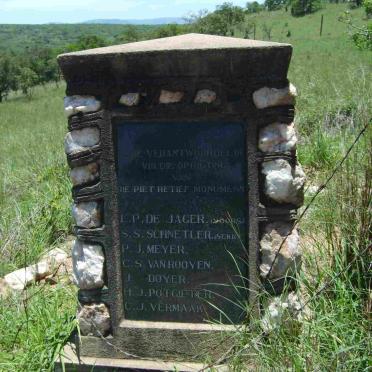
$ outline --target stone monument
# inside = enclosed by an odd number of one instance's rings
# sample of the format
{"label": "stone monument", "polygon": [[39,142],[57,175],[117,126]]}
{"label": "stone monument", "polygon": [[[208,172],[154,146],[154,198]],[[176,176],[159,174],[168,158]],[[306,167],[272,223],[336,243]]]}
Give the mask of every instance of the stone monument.
{"label": "stone monument", "polygon": [[247,315],[238,304],[247,304],[258,318],[262,311],[259,299],[259,287],[276,297],[291,280],[300,266],[301,256],[298,246],[298,232],[293,226],[297,209],[303,201],[304,175],[296,159],[296,137],[293,121],[296,90],[286,79],[292,51],[291,45],[206,35],[189,34],[179,36],[64,54],[57,58],[67,84],[65,103],[69,131],[64,142],[71,174],[76,241],[73,250],[75,284],[79,287],[79,308],[77,316],[80,332],[65,349],[64,360],[67,367],[84,369],[91,365],[113,368],[137,368],[163,370],[197,370],[210,358],[218,358],[228,346],[226,334],[245,321]]}

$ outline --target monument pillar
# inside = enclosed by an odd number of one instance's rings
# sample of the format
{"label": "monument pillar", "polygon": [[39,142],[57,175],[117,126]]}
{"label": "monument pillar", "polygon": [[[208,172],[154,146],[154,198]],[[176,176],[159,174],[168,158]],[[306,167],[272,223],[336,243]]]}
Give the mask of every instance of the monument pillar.
{"label": "monument pillar", "polygon": [[73,249],[74,277],[78,290],[80,335],[74,335],[76,359],[70,345],[65,360],[68,365],[80,364],[117,368],[126,367],[169,370],[174,363],[179,363],[179,370],[192,370],[209,359],[218,359],[230,345],[225,336],[247,321],[247,308],[258,318],[262,312],[260,293],[269,292],[275,297],[286,287],[294,289],[293,278],[301,263],[297,231],[294,227],[297,209],[303,202],[304,175],[296,159],[296,135],[293,122],[296,90],[286,79],[292,51],[291,45],[208,35],[190,34],[64,54],[57,58],[67,85],[65,105],[69,131],[64,142],[71,174],[76,241]]}

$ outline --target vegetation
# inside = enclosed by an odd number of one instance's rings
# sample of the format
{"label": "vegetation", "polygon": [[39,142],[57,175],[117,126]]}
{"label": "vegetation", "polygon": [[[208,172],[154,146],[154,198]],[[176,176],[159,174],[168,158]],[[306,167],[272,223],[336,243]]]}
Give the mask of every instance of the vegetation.
{"label": "vegetation", "polygon": [[[204,31],[211,26],[204,23],[207,14],[203,12],[192,18],[195,23],[184,26],[138,27],[115,25],[94,25],[0,26],[0,46],[11,53],[0,56],[0,97],[8,99],[0,103],[0,151],[2,160],[0,164],[0,277],[13,270],[35,262],[48,249],[64,241],[71,232],[70,205],[70,187],[66,162],[63,150],[63,139],[67,129],[62,110],[63,83],[58,86],[52,81],[58,76],[51,73],[55,54],[60,50],[72,50],[94,44],[121,42],[146,39],[146,35],[169,36],[194,29]],[[248,366],[258,370],[367,370],[371,346],[368,330],[368,312],[371,308],[368,262],[372,261],[368,249],[371,226],[371,147],[372,135],[370,125],[341,169],[309,210],[300,226],[303,237],[304,269],[298,283],[304,296],[309,302],[307,307],[310,315],[303,320],[302,330],[277,330],[263,337],[260,328],[247,328],[233,335],[237,349],[226,357],[236,369],[244,371]],[[294,18],[284,7],[275,11],[247,11],[241,24],[234,23],[237,18],[233,15],[216,32],[267,39],[294,44],[294,52],[288,77],[299,89],[296,118],[300,139],[298,154],[308,176],[308,186],[320,186],[345,153],[358,133],[371,119],[371,51],[356,48],[351,35],[357,31],[338,21],[338,15],[347,10],[352,17],[354,27],[368,27],[364,8],[349,9],[347,4],[325,4],[320,12]],[[0,371],[52,371],[52,362],[75,325],[75,289],[60,284],[54,287],[39,284],[31,287],[22,295],[17,295],[0,302]],[[321,13],[324,17],[323,35],[319,35]],[[24,47],[27,36],[30,40],[28,52]],[[325,283],[330,283],[326,289],[317,294]],[[17,85],[27,96],[14,90]],[[40,45],[50,50],[41,52]]]}

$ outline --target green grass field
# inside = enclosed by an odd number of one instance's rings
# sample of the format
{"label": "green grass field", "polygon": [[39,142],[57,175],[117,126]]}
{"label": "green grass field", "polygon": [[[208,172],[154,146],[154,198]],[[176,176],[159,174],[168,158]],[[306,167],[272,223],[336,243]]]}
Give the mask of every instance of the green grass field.
{"label": "green grass field", "polygon": [[[302,333],[276,332],[265,340],[257,340],[255,330],[241,331],[235,335],[237,350],[228,360],[239,371],[245,371],[248,365],[254,365],[257,370],[322,370],[368,371],[371,342],[368,332],[368,291],[366,281],[368,256],[365,251],[371,228],[371,182],[372,162],[371,155],[372,133],[370,127],[351,153],[349,158],[327,188],[319,196],[301,225],[304,253],[304,273],[299,280],[303,292],[308,299],[327,281],[332,280],[330,287],[310,301],[309,306],[314,316],[304,321]],[[71,233],[70,202],[70,186],[63,144],[67,123],[63,111],[64,84],[52,85],[36,88],[30,98],[15,94],[0,106],[0,180],[0,277],[17,268],[36,262],[42,253],[61,242]],[[320,185],[344,154],[362,127],[372,120],[371,72],[372,52],[358,50],[350,40],[346,25],[337,21],[338,15],[348,6],[327,4],[324,9],[310,16],[295,19],[283,11],[254,15],[257,22],[256,38],[265,39],[261,26],[264,22],[273,25],[271,40],[293,43],[294,53],[288,77],[299,90],[296,118],[297,127],[300,134],[299,155],[308,177],[308,184]],[[26,294],[0,301],[0,371],[52,371],[52,362],[74,326],[75,291],[72,287],[36,285],[28,289]],[[364,23],[362,9],[350,11],[357,22]],[[324,14],[323,36],[319,37],[320,15]],[[338,271],[345,269],[353,258],[352,265],[344,274],[337,276]]]}

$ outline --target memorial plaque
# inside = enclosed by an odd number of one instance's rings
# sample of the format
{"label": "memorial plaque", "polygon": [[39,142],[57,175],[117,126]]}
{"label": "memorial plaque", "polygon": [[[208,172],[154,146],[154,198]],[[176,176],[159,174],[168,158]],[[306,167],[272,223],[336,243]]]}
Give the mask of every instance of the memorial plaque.
{"label": "memorial plaque", "polygon": [[244,282],[240,275],[247,277],[246,253],[245,249],[247,204],[246,197],[246,168],[244,124],[235,122],[121,122],[116,124],[118,184],[119,198],[120,235],[123,263],[124,310],[126,319],[137,320],[188,322],[200,323],[206,320],[216,319],[224,323],[238,323],[242,316],[241,308],[233,303],[245,300],[246,292],[235,288],[244,286]]}
{"label": "memorial plaque", "polygon": [[[72,178],[76,240],[72,254],[79,301],[78,320],[80,327],[72,338],[76,356],[70,370],[87,370],[86,366],[102,366],[102,370],[127,368],[188,371],[209,369],[210,361],[218,361],[232,349],[234,341],[229,332],[259,316],[264,307],[260,302],[260,292],[279,294],[291,284],[292,268],[299,267],[300,254],[295,252],[292,259],[279,255],[274,267],[280,235],[292,230],[303,189],[303,176],[297,163],[293,130],[295,88],[288,82],[287,73],[292,51],[291,45],[209,35],[189,34],[65,54],[57,58],[66,82],[65,112],[68,117],[68,132],[64,143]],[[299,240],[294,230],[291,242]]]}

